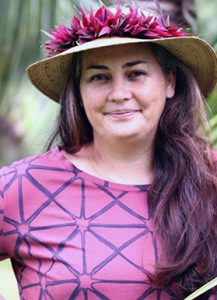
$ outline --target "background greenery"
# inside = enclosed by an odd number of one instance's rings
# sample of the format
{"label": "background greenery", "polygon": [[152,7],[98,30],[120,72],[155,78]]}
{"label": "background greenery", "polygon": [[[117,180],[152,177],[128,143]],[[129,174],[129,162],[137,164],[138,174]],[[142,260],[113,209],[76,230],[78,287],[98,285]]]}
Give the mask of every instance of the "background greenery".
{"label": "background greenery", "polygon": [[[46,36],[39,30],[43,29],[48,32],[58,23],[69,24],[74,10],[74,6],[79,1],[65,0],[0,0],[0,93],[0,165],[4,165],[27,155],[43,151],[47,139],[54,125],[56,116],[59,109],[58,105],[49,100],[35,89],[26,78],[25,71],[26,66],[40,58],[45,57],[40,47],[41,43],[45,42]],[[162,9],[171,15],[173,22],[181,23],[184,26],[192,28],[194,32],[198,34],[210,43],[217,49],[217,20],[216,16],[217,6],[217,1],[195,0],[161,0]],[[18,299],[17,287],[7,261],[0,264],[0,294],[7,299]],[[211,126],[211,142],[213,147],[217,146],[217,88],[209,97],[207,103],[207,108]],[[83,5],[87,7],[92,3],[93,7],[97,7],[100,1],[95,0],[87,1],[82,0]],[[148,0],[144,1],[139,1],[141,6],[153,8],[153,1]],[[109,1],[104,1],[105,5],[116,1],[107,0]]]}

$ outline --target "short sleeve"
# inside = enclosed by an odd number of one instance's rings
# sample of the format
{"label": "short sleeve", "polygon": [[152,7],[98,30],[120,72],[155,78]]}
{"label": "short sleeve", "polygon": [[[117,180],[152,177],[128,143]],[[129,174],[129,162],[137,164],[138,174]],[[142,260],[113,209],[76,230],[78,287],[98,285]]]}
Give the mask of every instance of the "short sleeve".
{"label": "short sleeve", "polygon": [[3,219],[4,208],[3,203],[3,194],[2,183],[0,179],[0,236],[2,235]]}
{"label": "short sleeve", "polygon": [[3,233],[3,227],[4,211],[4,203],[3,186],[3,179],[0,171],[0,260],[7,258],[7,256],[4,250]]}
{"label": "short sleeve", "polygon": [[211,156],[214,163],[217,164],[217,150],[212,150],[211,152]]}

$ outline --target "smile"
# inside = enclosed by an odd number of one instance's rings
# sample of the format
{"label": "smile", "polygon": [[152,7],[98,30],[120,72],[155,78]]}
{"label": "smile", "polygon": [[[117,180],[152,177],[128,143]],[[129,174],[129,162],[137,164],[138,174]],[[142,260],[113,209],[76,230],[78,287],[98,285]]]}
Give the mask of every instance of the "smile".
{"label": "smile", "polygon": [[105,115],[108,115],[115,118],[126,118],[134,115],[136,113],[141,111],[139,110],[126,109],[124,110],[118,110],[112,111],[108,113],[105,113]]}

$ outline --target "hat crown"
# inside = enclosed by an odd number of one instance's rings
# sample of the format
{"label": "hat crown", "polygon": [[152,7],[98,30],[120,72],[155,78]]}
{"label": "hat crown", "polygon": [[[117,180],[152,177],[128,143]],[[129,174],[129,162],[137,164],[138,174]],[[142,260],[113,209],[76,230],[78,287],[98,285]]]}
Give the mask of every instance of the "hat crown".
{"label": "hat crown", "polygon": [[169,18],[165,23],[162,16],[157,16],[152,13],[141,10],[139,8],[133,1],[132,4],[127,6],[123,6],[117,5],[117,7],[112,7],[100,6],[95,12],[91,9],[89,13],[86,12],[83,7],[80,8],[81,12],[81,17],[80,21],[75,15],[73,18],[69,27],[61,24],[55,27],[51,34],[48,34],[51,39],[44,44],[45,49],[47,50],[49,56],[53,56],[73,47],[104,37],[130,37],[142,39],[155,39],[182,36],[188,36],[189,34],[185,32],[180,28],[175,25],[170,25]]}
{"label": "hat crown", "polygon": [[35,63],[30,66],[27,70],[28,75],[33,84],[43,93],[55,101],[59,102],[66,85],[68,76],[70,74],[75,53],[79,53],[87,50],[100,48],[108,46],[121,45],[136,43],[155,43],[165,48],[184,63],[191,71],[194,75],[203,95],[207,96],[213,89],[217,80],[217,59],[215,51],[212,47],[199,37],[193,36],[183,31],[175,25],[170,25],[169,21],[164,22],[161,12],[158,8],[159,16],[153,15],[153,13],[148,11],[148,13],[141,10],[132,2],[131,6],[125,7],[119,6],[110,8],[102,6],[94,12],[92,8],[88,14],[81,6],[81,18],[74,16],[69,27],[62,25],[58,25],[51,34],[47,34],[51,39],[44,45],[50,57]]}

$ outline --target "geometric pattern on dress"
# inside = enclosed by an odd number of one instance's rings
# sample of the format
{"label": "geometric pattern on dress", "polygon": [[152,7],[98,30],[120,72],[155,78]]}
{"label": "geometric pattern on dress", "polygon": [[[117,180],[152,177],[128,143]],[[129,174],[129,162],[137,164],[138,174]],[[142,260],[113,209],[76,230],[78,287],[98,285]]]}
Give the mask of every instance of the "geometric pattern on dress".
{"label": "geometric pattern on dress", "polygon": [[3,228],[0,228],[0,258],[10,257],[13,265],[19,288],[21,299],[41,299],[85,299],[89,300],[102,299],[131,299],[162,300],[171,299],[173,295],[170,290],[153,289],[147,280],[146,271],[152,271],[158,256],[158,249],[157,242],[153,235],[153,226],[147,202],[147,186],[134,186],[117,184],[102,180],[88,174],[71,165],[63,156],[59,149],[55,148],[46,154],[28,158],[1,170],[2,185],[0,192],[0,214],[4,215]]}

